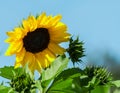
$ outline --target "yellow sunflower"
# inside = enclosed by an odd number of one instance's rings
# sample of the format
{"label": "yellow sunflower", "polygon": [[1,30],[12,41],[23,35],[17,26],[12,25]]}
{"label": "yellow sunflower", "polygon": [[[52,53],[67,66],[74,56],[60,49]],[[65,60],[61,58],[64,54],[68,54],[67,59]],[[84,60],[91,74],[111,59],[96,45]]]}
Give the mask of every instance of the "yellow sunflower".
{"label": "yellow sunflower", "polygon": [[7,32],[7,35],[10,37],[4,41],[10,44],[5,54],[7,56],[15,54],[16,56],[15,68],[22,66],[25,66],[26,63],[28,63],[28,66],[30,70],[34,72],[34,70],[38,70],[40,72],[42,68],[46,68],[47,67],[53,62],[57,55],[60,55],[64,53],[65,51],[65,49],[58,45],[62,42],[67,42],[69,39],[70,34],[68,33],[67,32],[67,27],[64,23],[60,22],[60,20],[62,16],[60,15],[58,15],[53,17],[51,16],[52,15],[48,16],[44,13],[42,13],[42,14],[36,17],[32,16],[32,15],[30,16],[26,19],[22,21],[22,27],[15,27],[13,31]]}

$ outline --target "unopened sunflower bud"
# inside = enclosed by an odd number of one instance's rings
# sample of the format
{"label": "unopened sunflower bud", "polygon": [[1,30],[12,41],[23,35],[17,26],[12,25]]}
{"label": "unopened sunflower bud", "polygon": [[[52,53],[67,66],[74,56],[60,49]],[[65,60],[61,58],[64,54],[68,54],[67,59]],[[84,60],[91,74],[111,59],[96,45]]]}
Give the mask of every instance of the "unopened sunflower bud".
{"label": "unopened sunflower bud", "polygon": [[105,84],[110,82],[112,79],[112,74],[109,72],[108,72],[106,68],[102,67],[98,66],[100,67],[90,66],[92,67],[86,67],[86,69],[84,69],[84,73],[90,78],[92,79],[94,77],[98,80],[99,80],[98,86],[99,85],[105,85]]}
{"label": "unopened sunflower bud", "polygon": [[30,93],[31,89],[33,89],[32,84],[33,86],[35,82],[34,81],[30,76],[29,73],[24,73],[26,72],[22,73],[18,74],[19,73],[15,74],[15,75],[12,80],[11,79],[10,85],[15,91],[21,93],[22,92],[26,93]]}
{"label": "unopened sunflower bud", "polygon": [[70,58],[73,63],[74,64],[78,62],[81,62],[83,60],[79,59],[84,56],[84,52],[83,43],[82,41],[79,41],[79,37],[76,38],[76,40],[73,40],[71,36],[70,40],[69,47],[67,50],[68,54],[69,54]]}

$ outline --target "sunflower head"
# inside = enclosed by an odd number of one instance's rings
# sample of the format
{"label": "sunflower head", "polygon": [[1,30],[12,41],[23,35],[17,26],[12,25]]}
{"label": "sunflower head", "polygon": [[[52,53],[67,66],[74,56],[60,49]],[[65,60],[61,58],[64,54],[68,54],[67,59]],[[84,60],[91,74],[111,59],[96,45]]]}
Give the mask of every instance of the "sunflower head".
{"label": "sunflower head", "polygon": [[51,16],[52,15],[48,16],[44,13],[42,13],[42,14],[36,17],[32,16],[32,15],[22,21],[22,26],[15,27],[13,31],[7,32],[7,36],[8,34],[9,38],[5,40],[6,42],[10,44],[10,45],[7,50],[5,54],[7,55],[11,55],[15,54],[16,56],[15,68],[22,66],[26,66],[25,65],[27,62],[29,67],[32,71],[36,70],[41,71],[42,68],[45,68],[49,66],[54,60],[57,56],[58,55],[62,55],[65,51],[66,50],[59,45],[60,43],[69,41],[69,37],[70,35],[71,34],[67,33],[67,26],[62,22],[60,20],[62,16],[60,15],[58,15],[53,17]]}

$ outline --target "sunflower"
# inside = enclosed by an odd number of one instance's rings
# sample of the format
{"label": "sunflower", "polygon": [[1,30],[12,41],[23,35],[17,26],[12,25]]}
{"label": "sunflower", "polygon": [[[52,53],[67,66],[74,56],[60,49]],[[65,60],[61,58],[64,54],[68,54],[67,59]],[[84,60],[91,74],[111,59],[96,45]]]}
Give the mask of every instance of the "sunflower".
{"label": "sunflower", "polygon": [[68,33],[67,32],[67,27],[64,23],[60,22],[60,19],[63,17],[60,15],[54,16],[54,17],[50,15],[51,16],[47,16],[45,13],[41,13],[43,14],[36,16],[38,17],[31,16],[33,15],[28,16],[28,18],[23,20],[22,22],[22,26],[17,27],[13,29],[13,31],[6,32],[8,33],[6,34],[10,37],[4,41],[10,44],[5,54],[5,55],[9,56],[14,54],[16,55],[15,68],[17,68],[21,66],[25,66],[26,63],[28,63],[28,66],[30,70],[34,72],[34,70],[38,70],[40,73],[41,69],[48,67],[55,59],[58,55],[62,55],[65,51],[66,50],[59,45],[60,43],[69,41],[70,34]]}

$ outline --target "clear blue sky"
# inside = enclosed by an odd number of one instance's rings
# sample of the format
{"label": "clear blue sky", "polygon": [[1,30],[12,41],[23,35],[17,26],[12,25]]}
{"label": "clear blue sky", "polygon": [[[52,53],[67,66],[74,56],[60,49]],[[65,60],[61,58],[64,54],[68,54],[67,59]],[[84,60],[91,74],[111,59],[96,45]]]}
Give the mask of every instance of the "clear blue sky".
{"label": "clear blue sky", "polygon": [[63,17],[62,21],[67,24],[68,28],[68,31],[75,36],[79,34],[81,40],[85,42],[86,54],[87,56],[98,53],[102,50],[109,50],[113,52],[117,55],[120,56],[120,0],[1,0],[0,5],[0,48],[1,52],[0,59],[0,67],[2,67],[6,65],[13,65],[15,60],[14,56],[12,57],[8,57],[4,56],[4,52],[5,52],[9,44],[5,44],[4,41],[7,37],[6,33],[4,32],[10,31],[15,27],[19,25],[21,22],[23,18],[27,18],[28,15],[32,14],[34,15],[39,14],[42,12],[46,12],[48,16],[50,14],[54,15],[61,14]]}

